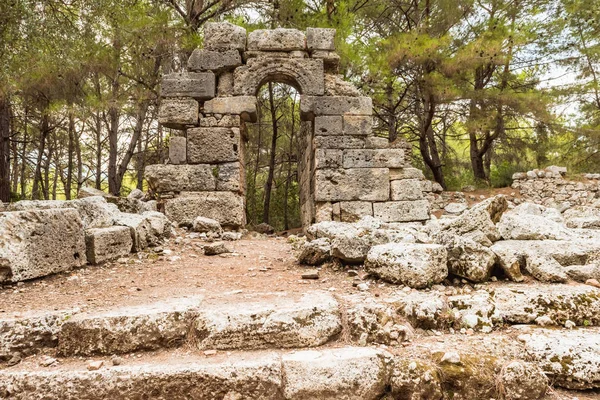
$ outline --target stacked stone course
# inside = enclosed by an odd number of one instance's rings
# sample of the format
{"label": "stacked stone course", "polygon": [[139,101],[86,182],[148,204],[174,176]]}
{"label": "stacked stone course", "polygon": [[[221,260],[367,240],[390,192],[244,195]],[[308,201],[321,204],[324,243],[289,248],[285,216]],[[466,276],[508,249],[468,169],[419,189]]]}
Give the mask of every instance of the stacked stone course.
{"label": "stacked stone course", "polygon": [[163,76],[159,120],[163,126],[183,131],[170,139],[169,165],[151,165],[146,170],[146,177],[153,191],[161,197],[167,217],[181,225],[190,225],[197,216],[215,219],[226,227],[237,228],[245,225],[244,142],[246,138],[246,123],[256,121],[257,111],[256,94],[263,84],[273,81],[289,84],[301,93],[301,147],[303,151],[299,164],[301,210],[303,225],[332,220],[354,221],[363,216],[374,216],[388,222],[422,221],[429,218],[429,206],[420,189],[422,183],[410,175],[410,147],[405,142],[391,143],[373,134],[372,101],[338,75],[339,57],[335,51],[335,30],[310,28],[306,32],[290,29],[256,30],[248,35],[243,28],[227,23],[208,23],[205,29],[204,49],[196,49],[188,60],[188,72]]}
{"label": "stacked stone course", "polygon": [[563,176],[568,171],[563,167],[552,166],[542,170],[535,170],[514,174],[512,188],[518,189],[521,195],[524,199],[548,206],[550,206],[568,203],[572,206],[577,205],[586,205],[592,203],[600,197],[600,174],[585,174],[582,181],[567,180]]}

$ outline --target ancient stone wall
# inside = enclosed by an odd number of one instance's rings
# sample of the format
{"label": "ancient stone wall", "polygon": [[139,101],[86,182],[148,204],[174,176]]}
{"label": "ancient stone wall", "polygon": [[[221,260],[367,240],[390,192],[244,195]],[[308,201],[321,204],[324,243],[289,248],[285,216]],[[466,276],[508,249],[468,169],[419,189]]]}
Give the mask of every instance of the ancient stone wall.
{"label": "ancient stone wall", "polygon": [[556,167],[549,167],[544,170],[535,170],[524,173],[517,173],[513,175],[513,182],[512,187],[518,190],[524,200],[530,201],[548,206],[554,206],[569,203],[570,206],[579,205],[585,205],[595,202],[600,196],[600,174],[587,174],[583,175],[581,180],[569,180],[562,177],[566,172],[566,168]]}
{"label": "ancient stone wall", "polygon": [[301,142],[304,153],[299,163],[301,209],[303,225],[330,220],[353,221],[368,214],[387,222],[419,221],[429,219],[429,206],[421,191],[421,183],[410,166],[410,146],[404,142],[392,143],[373,134],[372,101],[337,75],[339,58],[335,51],[335,30],[310,28],[305,32],[291,29],[255,30],[248,35],[243,28],[227,23],[208,23],[205,29],[204,48],[195,50],[189,59],[187,73],[164,75],[161,90],[160,124],[181,131],[170,140],[169,164],[148,166],[146,170],[146,177],[152,190],[161,197],[167,217],[181,225],[191,225],[197,215],[214,219],[226,226],[236,228],[245,225],[244,143],[246,139],[246,123],[256,122],[256,94],[262,85],[271,81],[285,83],[295,87],[301,95]]}

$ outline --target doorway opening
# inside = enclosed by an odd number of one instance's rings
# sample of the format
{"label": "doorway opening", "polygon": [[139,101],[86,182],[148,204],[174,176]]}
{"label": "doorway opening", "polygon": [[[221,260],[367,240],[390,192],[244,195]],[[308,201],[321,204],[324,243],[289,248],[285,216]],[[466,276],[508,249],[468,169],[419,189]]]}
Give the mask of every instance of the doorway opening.
{"label": "doorway opening", "polygon": [[301,163],[303,145],[302,124],[300,118],[300,93],[292,86],[271,80],[260,87],[257,94],[257,123],[247,124],[247,140],[244,153],[244,160],[246,175],[246,215],[248,224],[253,227],[265,222],[277,231],[286,231],[302,227],[300,184],[302,168]]}

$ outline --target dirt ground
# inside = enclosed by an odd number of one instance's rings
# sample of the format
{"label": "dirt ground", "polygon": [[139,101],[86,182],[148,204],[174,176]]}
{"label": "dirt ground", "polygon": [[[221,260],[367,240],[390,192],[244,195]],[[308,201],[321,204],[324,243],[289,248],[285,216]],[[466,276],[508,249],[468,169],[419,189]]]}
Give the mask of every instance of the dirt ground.
{"label": "dirt ground", "polygon": [[[179,297],[202,295],[207,300],[215,299],[233,301],[255,295],[263,297],[268,293],[285,292],[289,295],[299,295],[312,290],[327,290],[335,294],[349,294],[358,292],[357,284],[367,280],[370,284],[370,292],[375,295],[383,295],[398,290],[398,286],[375,281],[368,277],[361,267],[357,267],[358,276],[351,276],[347,270],[336,270],[331,264],[319,270],[319,280],[302,279],[302,274],[316,269],[297,264],[292,246],[285,237],[267,237],[257,235],[253,238],[224,243],[234,252],[217,256],[205,256],[203,250],[205,242],[180,229],[177,236],[159,249],[131,255],[127,258],[97,266],[89,266],[69,272],[27,282],[0,287],[0,318],[20,317],[32,313],[78,309],[89,312],[105,310],[116,307],[139,305]],[[461,346],[461,335],[443,335],[443,337],[424,337],[416,343],[414,349],[402,349],[406,353],[418,353],[422,351],[430,351],[436,347]],[[142,362],[158,361],[162,358],[197,357],[192,350],[183,348],[174,351],[125,356],[138,359]],[[572,392],[556,391],[549,396],[548,400],[600,400],[600,393]],[[491,346],[511,346],[493,333],[474,338],[475,342],[480,341],[482,350]],[[18,368],[37,369],[39,355],[25,360]],[[61,367],[76,367],[82,360],[65,360]],[[218,355],[217,359],[237,356],[235,352],[223,352]],[[502,332],[504,338],[511,336],[511,327]],[[468,346],[474,346],[471,339]],[[343,345],[335,342],[332,346]],[[490,285],[503,284],[499,282]]]}

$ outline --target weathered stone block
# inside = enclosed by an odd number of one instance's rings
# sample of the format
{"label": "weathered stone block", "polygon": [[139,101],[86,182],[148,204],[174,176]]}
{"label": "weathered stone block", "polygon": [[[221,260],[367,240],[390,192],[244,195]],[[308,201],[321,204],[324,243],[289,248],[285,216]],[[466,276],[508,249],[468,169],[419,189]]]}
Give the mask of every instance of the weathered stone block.
{"label": "weathered stone block", "polygon": [[374,217],[385,222],[399,222],[422,221],[429,219],[429,202],[426,200],[419,200],[417,201],[396,201],[373,204],[374,213]]}
{"label": "weathered stone block", "polygon": [[225,97],[223,98],[219,97],[204,103],[204,112],[207,114],[227,114],[240,115],[245,121],[256,122],[257,114],[256,96],[236,96],[234,97]]}
{"label": "weathered stone block", "polygon": [[316,96],[323,96],[325,88],[323,60],[315,59],[289,58],[254,58],[249,60],[246,66],[237,68],[234,72],[234,95],[255,96],[260,88],[267,80],[276,78],[278,82],[286,83],[296,87],[299,91],[305,95]]}
{"label": "weathered stone block", "polygon": [[343,124],[343,116],[320,116],[315,118],[314,124],[315,128],[315,135],[327,136],[328,135],[344,135]]}
{"label": "weathered stone block", "polygon": [[407,167],[407,168],[390,169],[390,178],[391,180],[414,179],[425,180],[425,176],[421,170],[416,168]]}
{"label": "weathered stone block", "polygon": [[286,52],[284,51],[263,51],[251,50],[243,52],[243,58],[246,62],[254,58],[308,58],[308,52],[303,50],[299,50]]}
{"label": "weathered stone block", "polygon": [[74,209],[49,209],[47,210],[37,210],[0,213],[0,283],[7,282],[17,282],[40,277],[82,266],[86,264],[85,240],[83,225],[78,211]]}
{"label": "weathered stone block", "polygon": [[339,65],[341,58],[337,53],[332,51],[314,50],[310,56],[314,59],[319,59],[323,61],[324,69],[326,73],[338,74],[339,70]]}
{"label": "weathered stone block", "polygon": [[218,79],[217,90],[217,97],[228,97],[234,95],[234,90],[233,86],[234,82],[233,73],[231,72],[224,72],[219,75]]}
{"label": "weathered stone block", "polygon": [[204,48],[211,50],[215,50],[219,51],[226,50],[233,50],[235,49],[241,51],[245,50],[247,37],[246,30],[243,28],[228,22],[209,22],[204,25]]}
{"label": "weathered stone block", "polygon": [[216,187],[216,178],[212,166],[204,164],[192,165],[167,165],[157,164],[148,166],[145,168],[145,176],[151,189],[157,193],[188,191],[214,191]]}
{"label": "weathered stone block", "polygon": [[187,159],[189,164],[199,164],[218,163],[238,161],[241,143],[240,138],[239,129],[233,128],[196,128],[187,130]]}
{"label": "weathered stone block", "polygon": [[215,116],[211,115],[207,115],[206,117],[201,117],[199,121],[200,127],[234,127],[239,128],[241,123],[240,115],[222,115],[219,119]]}
{"label": "weathered stone block", "polygon": [[164,75],[161,86],[161,97],[191,97],[200,100],[207,100],[215,97],[216,81],[214,73],[210,72],[193,73],[177,73]]}
{"label": "weathered stone block", "polygon": [[367,136],[365,139],[365,147],[369,149],[386,149],[390,148],[388,139],[383,137],[373,136]]}
{"label": "weathered stone block", "polygon": [[309,95],[305,92],[302,92],[301,103],[301,112],[307,119],[313,119],[310,117],[325,115],[343,115],[347,114],[354,115],[361,115],[368,116],[372,115],[372,99],[369,97],[358,97],[336,96],[316,97]]}
{"label": "weathered stone block", "polygon": [[307,48],[310,50],[320,50],[335,51],[335,37],[336,31],[335,29],[321,28],[306,28],[306,38]]}
{"label": "weathered stone block", "polygon": [[340,202],[341,222],[356,222],[361,218],[365,216],[373,216],[373,206],[371,202],[357,201],[351,202]]}
{"label": "weathered stone block", "polygon": [[374,201],[385,201],[389,199],[389,170],[386,168],[363,168],[357,169],[317,170],[315,174],[315,201],[351,201],[355,200]]}
{"label": "weathered stone block", "polygon": [[243,164],[239,162],[220,164],[213,167],[213,170],[216,170],[217,180],[216,187],[217,191],[223,191],[244,192],[245,178]]}
{"label": "weathered stone block", "polygon": [[177,165],[181,164],[185,164],[187,159],[187,141],[185,137],[179,136],[174,136],[170,138],[169,145],[169,160],[171,164]]}
{"label": "weathered stone block", "polygon": [[339,149],[326,149],[320,148],[315,150],[315,169],[333,169],[342,168],[343,160],[343,150]]}
{"label": "weathered stone block", "polygon": [[314,136],[314,147],[317,149],[365,149],[365,139],[362,137],[342,135],[343,136]]}
{"label": "weathered stone block", "polygon": [[161,101],[159,112],[159,123],[168,128],[177,129],[184,129],[188,126],[197,124],[199,112],[199,105],[197,101],[191,98],[187,99],[170,99],[166,98]]}
{"label": "weathered stone block", "polygon": [[171,232],[171,222],[160,212],[147,211],[142,214],[137,214],[121,213],[115,219],[115,225],[120,226],[128,227],[133,241],[132,251],[137,252],[142,250],[150,246],[156,246],[162,243],[162,241],[170,236]]}
{"label": "weathered stone block", "polygon": [[165,206],[165,212],[168,218],[182,226],[192,226],[195,219],[199,216],[216,220],[224,227],[230,227],[235,228],[246,225],[245,217],[244,196],[231,192],[191,192],[189,193],[184,193],[179,197],[166,201]]}
{"label": "weathered stone block", "polygon": [[401,180],[391,181],[390,185],[391,187],[391,199],[394,201],[402,201],[419,200],[423,199],[423,193],[421,189],[421,181],[417,179],[407,179]]}
{"label": "weathered stone block", "polygon": [[328,221],[332,221],[333,215],[333,208],[331,202],[316,202],[315,205],[315,221],[316,223]]}
{"label": "weathered stone block", "polygon": [[304,50],[306,47],[306,38],[304,33],[298,30],[294,29],[276,28],[278,29],[266,30],[255,30],[248,35],[248,50],[271,51],[285,51]]}
{"label": "weathered stone block", "polygon": [[405,165],[403,149],[382,149],[378,150],[374,149],[362,149],[356,150],[350,149],[344,151],[343,158],[343,168],[399,168]]}
{"label": "weathered stone block", "polygon": [[349,135],[360,135],[367,136],[372,134],[373,118],[369,116],[365,116],[345,115],[343,118],[344,134]]}
{"label": "weathered stone block", "polygon": [[192,71],[208,71],[219,72],[233,69],[238,66],[242,65],[242,61],[241,56],[238,50],[215,51],[204,49],[195,49],[193,52],[188,61],[188,68]]}
{"label": "weathered stone block", "polygon": [[123,226],[113,226],[115,227],[87,229],[85,233],[86,251],[88,262],[92,264],[98,264],[128,255],[132,250],[133,242],[129,227]]}

